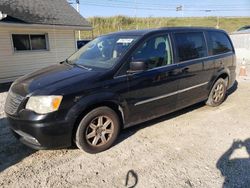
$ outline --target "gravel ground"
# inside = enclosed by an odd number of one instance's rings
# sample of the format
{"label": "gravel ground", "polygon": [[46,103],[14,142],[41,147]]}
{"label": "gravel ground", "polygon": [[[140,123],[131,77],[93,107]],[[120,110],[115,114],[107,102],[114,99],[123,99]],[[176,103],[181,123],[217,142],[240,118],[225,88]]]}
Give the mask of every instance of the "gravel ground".
{"label": "gravel ground", "polygon": [[4,108],[5,101],[7,94],[7,92],[2,92],[4,93],[0,93],[0,118],[4,117],[4,115],[5,115],[3,110]]}
{"label": "gravel ground", "polygon": [[93,155],[82,152],[77,149],[72,149],[37,151],[30,149],[15,140],[7,127],[7,123],[3,113],[3,105],[6,95],[4,92],[0,94],[0,187],[98,187],[134,187],[170,187],[222,187],[223,183],[227,187],[249,187],[250,183],[250,123],[249,119],[250,109],[250,80],[247,78],[239,78],[237,90],[233,92],[221,106],[214,108],[199,104],[180,111],[126,130],[122,131],[117,144],[107,151]]}

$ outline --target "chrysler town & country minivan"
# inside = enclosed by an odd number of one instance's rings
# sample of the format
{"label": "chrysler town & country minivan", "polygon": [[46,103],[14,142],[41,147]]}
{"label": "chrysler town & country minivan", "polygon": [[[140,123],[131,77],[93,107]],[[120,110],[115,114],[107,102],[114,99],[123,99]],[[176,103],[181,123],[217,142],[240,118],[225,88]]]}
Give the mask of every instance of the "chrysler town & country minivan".
{"label": "chrysler town & country minivan", "polygon": [[236,64],[235,52],[230,38],[224,31],[210,28],[202,28],[184,27],[182,28],[166,28],[117,32],[98,37],[86,45],[63,62],[24,76],[16,80],[11,86],[5,105],[5,109],[12,131],[20,141],[29,146],[37,149],[60,148],[68,147],[75,143],[81,149],[90,153],[100,152],[107,149],[113,145],[121,129],[164,115],[202,101],[211,106],[219,106],[225,98],[227,90],[234,84],[236,76],[235,72]]}

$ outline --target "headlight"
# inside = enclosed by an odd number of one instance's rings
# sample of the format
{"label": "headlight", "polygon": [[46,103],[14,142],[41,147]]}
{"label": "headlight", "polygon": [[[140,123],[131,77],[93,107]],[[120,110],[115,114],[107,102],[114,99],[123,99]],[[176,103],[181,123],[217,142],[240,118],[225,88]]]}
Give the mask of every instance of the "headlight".
{"label": "headlight", "polygon": [[31,97],[30,97],[26,105],[26,109],[32,110],[33,111],[39,114],[45,114],[56,111],[59,109],[63,96],[33,96]]}

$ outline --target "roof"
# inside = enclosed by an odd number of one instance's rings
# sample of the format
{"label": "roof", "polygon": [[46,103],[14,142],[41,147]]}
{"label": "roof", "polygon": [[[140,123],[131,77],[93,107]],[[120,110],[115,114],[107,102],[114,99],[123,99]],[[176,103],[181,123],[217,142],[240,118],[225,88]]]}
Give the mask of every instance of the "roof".
{"label": "roof", "polygon": [[247,30],[245,29],[250,29],[250,25],[246,25],[242,27],[237,30],[238,31]]}
{"label": "roof", "polygon": [[231,34],[239,34],[250,33],[250,29],[246,29],[244,30],[236,31]]}
{"label": "roof", "polygon": [[66,26],[72,26],[91,27],[87,20],[80,15],[66,0],[0,0],[0,10],[2,13],[7,14],[7,17],[1,20],[0,22],[15,23],[34,24],[55,25]]}
{"label": "roof", "polygon": [[204,30],[217,31],[221,31],[225,32],[225,31],[209,27],[164,27],[162,28],[147,29],[139,30],[133,30],[121,31],[112,33],[110,34],[125,35],[145,35],[151,33],[155,33],[165,31],[187,31]]}

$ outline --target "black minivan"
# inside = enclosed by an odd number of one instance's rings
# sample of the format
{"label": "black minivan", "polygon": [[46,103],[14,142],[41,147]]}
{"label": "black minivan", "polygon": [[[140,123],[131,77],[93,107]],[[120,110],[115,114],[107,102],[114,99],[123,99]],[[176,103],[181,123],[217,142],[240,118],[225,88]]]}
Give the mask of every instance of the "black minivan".
{"label": "black minivan", "polygon": [[236,58],[234,49],[230,38],[224,31],[210,28],[202,28],[184,27],[182,28],[165,28],[144,30],[126,31],[113,33],[99,37],[90,42],[66,60],[56,65],[48,67],[20,78],[13,83],[9,91],[5,106],[5,110],[13,132],[20,141],[33,148],[40,149],[69,147],[74,143],[81,149],[90,153],[95,153],[108,149],[115,141],[121,129],[155,118],[202,101],[211,106],[217,106],[223,102],[227,91],[235,81]]}

